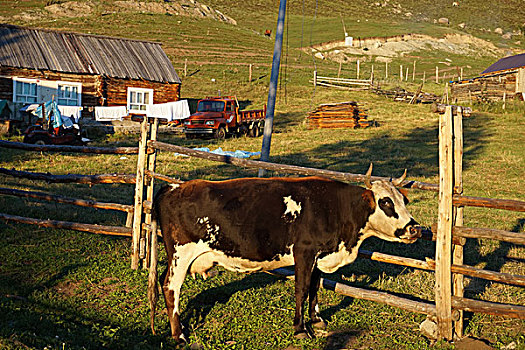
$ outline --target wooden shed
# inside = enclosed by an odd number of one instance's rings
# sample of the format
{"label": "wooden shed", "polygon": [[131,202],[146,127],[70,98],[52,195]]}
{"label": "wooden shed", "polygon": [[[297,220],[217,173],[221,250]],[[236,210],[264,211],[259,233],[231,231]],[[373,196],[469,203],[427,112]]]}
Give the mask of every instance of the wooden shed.
{"label": "wooden shed", "polygon": [[496,62],[483,71],[481,75],[472,79],[455,82],[451,83],[451,95],[453,100],[458,102],[481,101],[499,101],[512,98],[525,99],[525,54],[518,54],[520,55],[509,56],[501,59]]}
{"label": "wooden shed", "polygon": [[81,106],[83,116],[93,115],[93,106],[126,106],[127,113],[143,113],[146,109],[146,105],[170,102],[179,100],[181,81],[170,61],[163,50],[160,43],[147,41],[22,27],[4,24],[0,24],[0,100],[8,100],[13,106],[12,110],[17,110],[27,104],[40,103],[55,98],[60,106]]}

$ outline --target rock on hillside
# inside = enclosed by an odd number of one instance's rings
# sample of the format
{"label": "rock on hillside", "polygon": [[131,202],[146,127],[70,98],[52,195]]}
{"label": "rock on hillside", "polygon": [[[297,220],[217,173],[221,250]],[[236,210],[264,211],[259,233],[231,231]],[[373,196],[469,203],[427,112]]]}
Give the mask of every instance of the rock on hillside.
{"label": "rock on hillside", "polygon": [[[47,16],[56,17],[83,17],[99,13],[128,12],[141,12],[165,14],[201,18],[207,18],[228,23],[234,25],[238,24],[234,19],[209,6],[194,0],[174,0],[167,2],[124,1],[103,1],[90,0],[86,1],[71,1],[59,2],[45,6],[44,11],[36,10],[26,12],[13,16],[14,19],[26,22],[37,21]],[[3,22],[5,19],[0,18]]]}
{"label": "rock on hillside", "polygon": [[156,2],[144,2],[127,0],[129,1],[116,1],[115,4],[125,10],[137,11],[155,13],[165,13],[173,15],[177,15],[212,19],[236,25],[237,23],[234,19],[225,15],[219,11],[197,1],[193,0],[180,0],[162,3]]}

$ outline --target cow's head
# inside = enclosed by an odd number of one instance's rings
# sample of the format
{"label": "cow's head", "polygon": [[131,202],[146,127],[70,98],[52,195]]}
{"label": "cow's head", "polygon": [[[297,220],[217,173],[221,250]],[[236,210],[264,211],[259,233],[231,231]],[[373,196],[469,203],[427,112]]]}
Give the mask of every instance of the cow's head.
{"label": "cow's head", "polygon": [[406,176],[406,171],[400,178],[389,181],[382,180],[371,182],[370,180],[372,169],[372,163],[366,175],[365,185],[369,191],[365,191],[373,210],[364,229],[364,232],[389,241],[400,241],[406,243],[413,243],[417,238],[421,237],[421,229],[419,225],[413,218],[406,208],[408,201],[407,197],[399,190],[395,187],[402,183]]}

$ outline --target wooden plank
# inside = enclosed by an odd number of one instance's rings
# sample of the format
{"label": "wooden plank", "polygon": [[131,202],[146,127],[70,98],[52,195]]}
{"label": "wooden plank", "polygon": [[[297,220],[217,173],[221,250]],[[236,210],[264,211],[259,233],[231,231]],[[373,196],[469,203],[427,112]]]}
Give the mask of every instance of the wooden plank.
{"label": "wooden plank", "polygon": [[143,197],[144,181],[144,174],[146,158],[146,148],[148,129],[148,118],[143,118],[141,125],[141,137],[139,143],[139,152],[137,162],[136,184],[135,191],[135,198],[133,228],[132,245],[131,268],[135,270],[138,268],[139,262],[140,239],[142,230]]}
{"label": "wooden plank", "polygon": [[[456,274],[485,279],[495,282],[509,284],[519,286],[525,286],[525,276],[486,270],[461,264],[451,264],[451,271]],[[391,255],[378,252],[373,252],[361,249],[359,251],[359,257],[365,258],[376,261],[381,262],[432,271],[435,271],[436,265],[435,261],[427,258],[425,261],[421,260]]]}
{"label": "wooden plank", "polygon": [[68,204],[85,207],[90,207],[100,209],[116,210],[120,211],[129,212],[133,210],[133,206],[129,205],[113,203],[98,202],[98,201],[73,198],[39,192],[27,191],[15,189],[4,188],[0,188],[0,195],[6,195],[20,197],[31,198],[53,202]]}
{"label": "wooden plank", "polygon": [[105,183],[112,184],[117,183],[134,184],[136,179],[135,175],[117,174],[86,175],[71,174],[63,175],[54,175],[47,173],[38,173],[30,172],[5,169],[6,168],[0,168],[0,174],[2,174],[19,178],[24,178],[32,180],[40,180],[52,183],[67,183],[90,184],[101,184]]}
{"label": "wooden plank", "polygon": [[[412,312],[435,316],[436,314],[436,307],[431,303],[424,301],[416,301],[400,297],[387,292],[375,291],[351,286],[333,281],[325,278],[321,278],[321,287],[349,297],[373,301],[400,308]],[[283,267],[279,269],[268,271],[268,273],[294,280],[294,272]]]}
{"label": "wooden plank", "polygon": [[454,308],[463,310],[465,311],[482,313],[513,318],[521,319],[525,319],[525,306],[504,304],[492,302],[477,300],[465,298],[453,297],[452,300],[452,304]]}
{"label": "wooden plank", "polygon": [[[321,176],[343,182],[362,182],[366,179],[366,175],[339,172],[328,170],[304,167],[274,163],[255,160],[243,159],[236,158],[225,155],[219,155],[208,152],[204,152],[176,145],[165,143],[158,141],[149,141],[148,146],[156,149],[183,154],[190,156],[213,161],[226,163],[241,167],[258,169],[260,168],[280,172],[306,175]],[[404,180],[401,186],[407,188],[415,188],[423,190],[427,190],[436,192],[440,189],[438,185],[414,181]],[[390,181],[390,177],[371,176],[371,181],[381,180]]]}
{"label": "wooden plank", "polygon": [[453,227],[453,235],[458,237],[469,238],[482,238],[493,239],[511,243],[516,244],[520,244],[525,245],[525,233],[513,232],[495,229],[485,228],[456,227]]}
{"label": "wooden plank", "polygon": [[499,209],[513,211],[521,212],[525,212],[525,201],[512,200],[502,199],[498,199],[478,197],[466,196],[454,195],[453,200],[453,206],[469,206],[487,208]]}
{"label": "wooden plank", "polygon": [[[458,107],[457,112],[453,117],[453,130],[454,156],[453,160],[454,164],[454,194],[463,195],[463,181],[462,177],[463,157],[463,126],[462,122],[463,118],[463,111],[462,107]],[[464,297],[464,276],[460,273],[454,273],[452,277],[453,279],[453,295],[457,297]],[[459,245],[453,244],[453,265],[463,265],[464,260],[463,255],[463,245]],[[459,310],[459,318],[454,323],[454,327],[455,337],[462,338],[463,332],[463,311]],[[454,207],[454,221],[453,226],[459,227],[463,226],[463,207]]]}
{"label": "wooden plank", "polygon": [[[145,179],[146,187],[146,201],[153,202],[154,190],[154,177],[148,177]],[[150,243],[150,233],[146,232],[145,238],[146,254],[145,258],[143,262],[143,268],[146,269],[149,267],[150,259],[151,248]],[[147,165],[147,169],[149,173],[154,173],[156,164],[156,151],[148,155]],[[159,122],[159,118],[154,118],[153,124],[151,126],[150,139],[155,141],[157,139],[157,135]],[[152,218],[151,210],[145,214],[145,221],[146,225],[151,226]]]}
{"label": "wooden plank", "polygon": [[452,308],[451,301],[452,291],[451,284],[452,280],[451,275],[452,215],[453,173],[452,120],[452,108],[447,106],[445,114],[440,115],[439,124],[439,165],[440,171],[439,210],[436,249],[436,282],[435,295],[439,338],[452,339]]}
{"label": "wooden plank", "polygon": [[37,151],[41,152],[45,151],[50,152],[69,152],[84,153],[107,154],[138,154],[138,147],[91,147],[79,146],[57,145],[35,145],[18,142],[14,142],[2,140],[0,140],[0,147],[13,149],[17,149],[31,151]]}
{"label": "wooden plank", "polygon": [[72,222],[52,220],[38,219],[24,217],[0,213],[0,219],[15,222],[40,226],[40,227],[55,228],[66,229],[99,234],[119,236],[130,237],[131,235],[131,230],[130,228],[114,226],[108,226],[92,224],[85,224]]}

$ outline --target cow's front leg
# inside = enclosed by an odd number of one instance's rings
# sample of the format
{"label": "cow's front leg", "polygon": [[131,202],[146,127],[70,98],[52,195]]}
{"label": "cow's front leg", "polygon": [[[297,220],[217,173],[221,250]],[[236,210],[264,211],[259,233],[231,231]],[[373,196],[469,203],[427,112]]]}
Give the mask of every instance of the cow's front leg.
{"label": "cow's front leg", "polygon": [[171,328],[172,337],[178,342],[187,342],[182,331],[182,326],[180,322],[180,312],[179,307],[180,293],[188,268],[193,260],[193,256],[185,253],[184,247],[178,246],[169,261],[168,269],[163,284],[163,293],[165,297],[166,305]]}
{"label": "cow's front leg", "polygon": [[294,247],[295,273],[295,293],[296,305],[294,321],[294,336],[299,339],[303,339],[309,337],[304,324],[304,316],[303,307],[309,292],[312,272],[314,266],[315,258],[314,252],[296,247]]}
{"label": "cow's front leg", "polygon": [[325,321],[319,316],[318,298],[317,294],[320,286],[321,275],[321,271],[315,266],[312,272],[309,291],[309,311],[310,319],[314,328],[325,329],[327,325]]}

